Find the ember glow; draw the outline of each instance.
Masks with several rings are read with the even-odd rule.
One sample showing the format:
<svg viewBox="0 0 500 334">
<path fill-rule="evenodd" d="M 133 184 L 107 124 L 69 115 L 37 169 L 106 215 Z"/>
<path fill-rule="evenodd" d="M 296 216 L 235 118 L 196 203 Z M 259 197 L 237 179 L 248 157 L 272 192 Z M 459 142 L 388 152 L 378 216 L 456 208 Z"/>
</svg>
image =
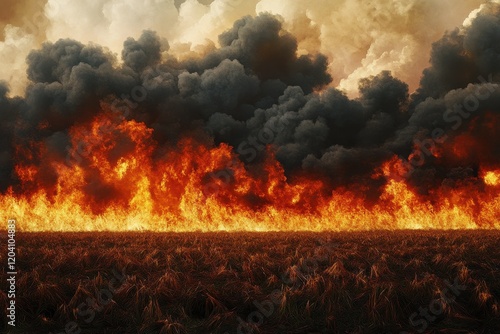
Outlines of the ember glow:
<svg viewBox="0 0 500 334">
<path fill-rule="evenodd" d="M 101 47 L 67 39 L 45 44 L 27 57 L 29 83 L 24 97 L 9 97 L 7 84 L 0 84 L 0 115 L 5 136 L 0 143 L 0 203 L 2 220 L 16 216 L 20 230 L 29 231 L 334 231 L 416 229 L 500 229 L 500 87 L 500 70 L 488 58 L 490 46 L 499 44 L 491 30 L 500 28 L 500 6 L 490 3 L 481 7 L 461 30 L 449 33 L 433 46 L 430 65 L 423 73 L 418 90 L 409 93 L 409 86 L 386 71 L 359 81 L 359 97 L 353 98 L 334 87 L 330 59 L 319 53 L 299 55 L 299 42 L 280 19 L 267 13 L 241 19 L 219 36 L 219 46 L 180 57 L 154 31 L 145 31 L 138 39 L 130 38 L 124 43 L 121 61 Z"/>
<path fill-rule="evenodd" d="M 500 185 L 500 170 L 496 170 L 498 171 L 488 171 L 484 173 L 484 181 L 487 185 L 492 186 L 496 186 Z"/>
</svg>

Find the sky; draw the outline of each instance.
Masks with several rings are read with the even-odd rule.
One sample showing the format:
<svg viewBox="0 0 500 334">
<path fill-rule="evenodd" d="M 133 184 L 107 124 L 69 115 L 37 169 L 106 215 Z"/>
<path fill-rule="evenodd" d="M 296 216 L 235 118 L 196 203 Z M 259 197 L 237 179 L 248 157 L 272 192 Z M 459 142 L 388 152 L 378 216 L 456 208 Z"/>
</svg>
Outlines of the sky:
<svg viewBox="0 0 500 334">
<path fill-rule="evenodd" d="M 206 53 L 218 46 L 218 35 L 231 27 L 236 20 L 244 16 L 267 12 L 280 16 L 285 29 L 294 35 L 298 42 L 297 53 L 302 54 L 322 53 L 328 57 L 328 71 L 332 77 L 330 85 L 345 91 L 350 97 L 358 96 L 358 80 L 387 70 L 408 84 L 411 92 L 417 88 L 423 69 L 429 66 L 431 45 L 442 36 L 444 32 L 460 27 L 470 14 L 479 8 L 483 1 L 477 0 L 456 1 L 452 0 L 408 0 L 402 1 L 380 0 L 322 0 L 300 1 L 264 0 L 104 0 L 82 1 L 60 0 L 5 0 L 0 15 L 0 79 L 9 82 L 12 95 L 23 95 L 27 84 L 26 69 L 26 58 L 30 51 L 39 48 L 44 41 L 54 42 L 62 38 L 70 38 L 85 43 L 95 43 L 108 48 L 111 52 L 120 55 L 125 40 L 129 37 L 138 38 L 144 29 L 152 29 L 170 45 L 170 53 L 180 58 Z"/>
</svg>

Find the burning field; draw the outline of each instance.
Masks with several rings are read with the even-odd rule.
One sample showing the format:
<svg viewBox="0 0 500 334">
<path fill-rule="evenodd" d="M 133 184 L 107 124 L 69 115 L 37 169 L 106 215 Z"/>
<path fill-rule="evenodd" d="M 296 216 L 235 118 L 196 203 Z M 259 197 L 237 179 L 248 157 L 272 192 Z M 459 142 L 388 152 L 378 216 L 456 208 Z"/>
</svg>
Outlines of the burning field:
<svg viewBox="0 0 500 334">
<path fill-rule="evenodd" d="M 500 4 L 496 1 L 412 1 L 312 1 L 310 5 L 274 0 L 157 1 L 134 4 L 126 0 L 98 0 L 93 6 L 60 0 L 7 2 L 0 23 L 5 32 L 0 43 L 0 58 L 5 65 L 0 76 L 0 180 L 0 218 L 8 228 L 9 259 L 17 258 L 16 269 L 5 269 L 3 282 L 15 273 L 15 298 L 1 294 L 4 311 L 16 299 L 16 327 L 6 321 L 3 327 L 9 333 L 359 333 L 419 332 L 438 333 L 500 333 L 498 280 L 500 253 L 497 249 L 500 222 Z M 344 20 L 355 15 L 358 23 Z"/>
</svg>

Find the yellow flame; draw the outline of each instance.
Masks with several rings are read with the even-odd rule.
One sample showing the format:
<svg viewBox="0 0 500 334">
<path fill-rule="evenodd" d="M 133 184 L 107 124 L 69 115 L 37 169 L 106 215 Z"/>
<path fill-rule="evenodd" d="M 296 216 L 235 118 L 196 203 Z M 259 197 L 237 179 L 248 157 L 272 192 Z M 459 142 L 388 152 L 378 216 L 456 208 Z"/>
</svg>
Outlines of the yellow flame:
<svg viewBox="0 0 500 334">
<path fill-rule="evenodd" d="M 500 170 L 496 170 L 498 171 L 490 171 L 486 172 L 484 176 L 484 180 L 485 184 L 492 186 L 496 186 L 500 185 Z"/>
</svg>

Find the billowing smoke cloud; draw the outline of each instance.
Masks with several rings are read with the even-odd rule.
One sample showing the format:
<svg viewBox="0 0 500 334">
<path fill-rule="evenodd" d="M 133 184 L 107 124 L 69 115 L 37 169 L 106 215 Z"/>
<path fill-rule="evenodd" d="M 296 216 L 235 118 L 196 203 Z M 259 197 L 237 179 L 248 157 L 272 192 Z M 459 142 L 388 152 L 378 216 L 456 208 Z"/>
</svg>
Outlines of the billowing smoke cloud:
<svg viewBox="0 0 500 334">
<path fill-rule="evenodd" d="M 139 38 L 143 30 L 152 30 L 170 42 L 170 54 L 178 58 L 185 58 L 194 54 L 205 54 L 218 46 L 218 36 L 232 26 L 234 22 L 244 16 L 267 12 L 282 16 L 285 28 L 297 39 L 299 55 L 321 53 L 329 59 L 328 73 L 333 77 L 331 85 L 346 91 L 349 96 L 356 96 L 358 81 L 387 69 L 395 76 L 408 83 L 411 92 L 417 88 L 422 69 L 428 66 L 428 56 L 431 43 L 440 38 L 445 31 L 460 25 L 464 18 L 481 4 L 482 0 L 452 1 L 414 0 L 408 1 L 376 0 L 367 5 L 365 1 L 343 1 L 316 0 L 307 2 L 272 0 L 173 0 L 149 1 L 121 0 L 98 0 L 90 2 L 79 2 L 67 0 L 27 0 L 15 1 L 8 0 L 1 14 L 9 25 L 5 29 L 0 18 L 0 29 L 6 37 L 4 43 L 0 42 L 0 59 L 5 66 L 0 71 L 0 79 L 9 81 L 13 94 L 22 95 L 26 82 L 24 60 L 30 49 L 38 48 L 45 39 L 54 42 L 61 38 L 70 38 L 86 44 L 92 42 L 108 48 L 119 57 L 122 49 L 122 42 L 129 37 Z"/>
<path fill-rule="evenodd" d="M 359 81 L 359 98 L 349 98 L 344 92 L 328 86 L 331 82 L 327 57 L 320 53 L 300 55 L 300 43 L 286 28 L 281 18 L 266 14 L 240 19 L 218 37 L 219 47 L 205 50 L 202 56 L 179 59 L 172 54 L 170 43 L 155 32 L 146 30 L 139 38 L 125 38 L 120 61 L 114 52 L 94 44 L 87 44 L 68 39 L 46 44 L 29 54 L 27 71 L 30 82 L 24 98 L 9 98 L 4 84 L 0 90 L 1 122 L 6 134 L 0 143 L 2 187 L 17 183 L 12 161 L 26 159 L 45 166 L 45 183 L 55 182 L 54 171 L 42 151 L 35 149 L 32 155 L 22 152 L 32 149 L 33 142 L 41 143 L 62 160 L 72 149 L 68 134 L 71 128 L 116 107 L 116 99 L 126 104 L 135 93 L 137 102 L 124 117 L 143 122 L 154 130 L 153 135 L 161 150 L 189 134 L 209 135 L 216 144 L 223 142 L 231 145 L 250 170 L 267 156 L 266 145 L 270 145 L 288 174 L 311 172 L 324 176 L 334 185 L 347 184 L 363 179 L 376 187 L 383 184 L 383 175 L 373 178 L 374 172 L 385 161 L 398 155 L 413 172 L 404 176 L 416 181 L 424 178 L 428 187 L 444 182 L 452 183 L 464 175 L 475 177 L 482 163 L 499 165 L 498 141 L 500 89 L 498 83 L 500 49 L 497 44 L 500 33 L 499 5 L 488 4 L 467 27 L 449 32 L 432 47 L 431 66 L 424 71 L 419 89 L 410 95 L 408 85 L 386 70 Z M 115 160 L 133 144 L 124 139 L 115 153 Z"/>
</svg>

